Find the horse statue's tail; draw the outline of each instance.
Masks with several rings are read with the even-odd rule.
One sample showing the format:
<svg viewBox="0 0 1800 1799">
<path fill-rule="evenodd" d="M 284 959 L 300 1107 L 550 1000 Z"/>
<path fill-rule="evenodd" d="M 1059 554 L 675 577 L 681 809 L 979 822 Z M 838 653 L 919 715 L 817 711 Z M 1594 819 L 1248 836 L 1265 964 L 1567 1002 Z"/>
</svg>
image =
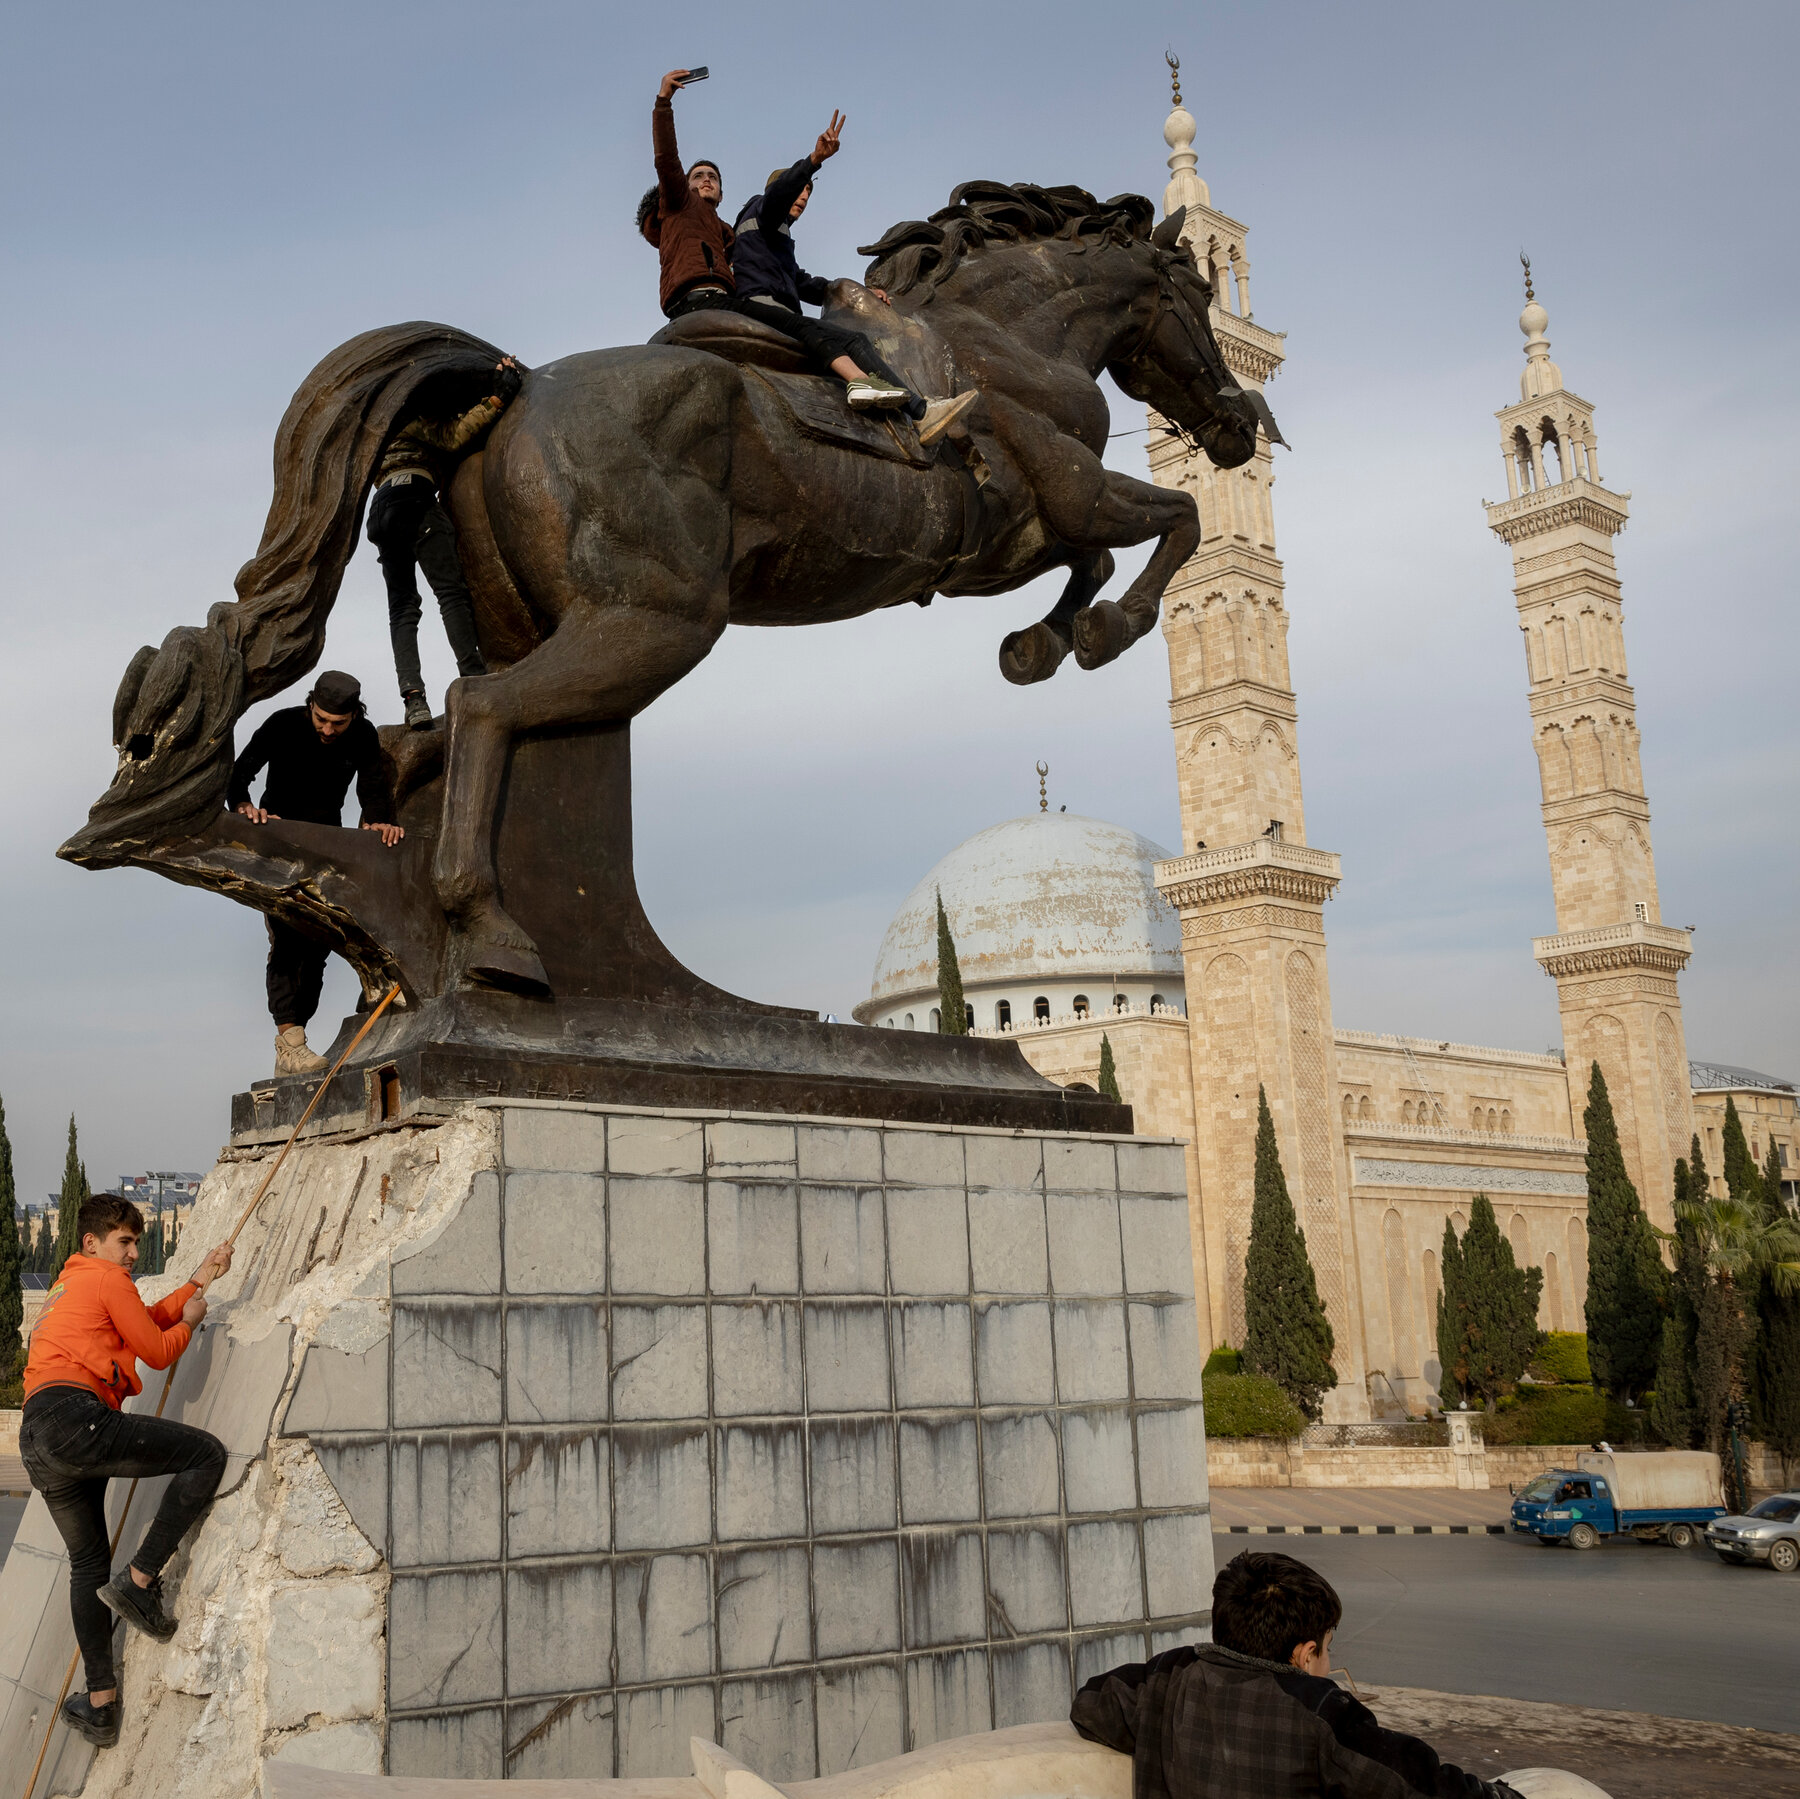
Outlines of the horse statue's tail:
<svg viewBox="0 0 1800 1799">
<path fill-rule="evenodd" d="M 296 392 L 275 435 L 273 496 L 258 552 L 236 575 L 237 601 L 214 604 L 203 627 L 181 627 L 134 655 L 115 698 L 112 730 L 120 759 L 113 783 L 91 810 L 88 824 L 58 850 L 62 858 L 95 867 L 125 862 L 201 829 L 219 814 L 229 780 L 235 722 L 247 708 L 305 676 L 320 660 L 329 615 L 360 530 L 363 502 L 381 450 L 397 424 L 411 411 L 467 405 L 491 388 L 491 373 L 503 352 L 469 334 L 441 324 L 415 322 L 373 330 L 346 342 L 319 363 Z"/>
</svg>

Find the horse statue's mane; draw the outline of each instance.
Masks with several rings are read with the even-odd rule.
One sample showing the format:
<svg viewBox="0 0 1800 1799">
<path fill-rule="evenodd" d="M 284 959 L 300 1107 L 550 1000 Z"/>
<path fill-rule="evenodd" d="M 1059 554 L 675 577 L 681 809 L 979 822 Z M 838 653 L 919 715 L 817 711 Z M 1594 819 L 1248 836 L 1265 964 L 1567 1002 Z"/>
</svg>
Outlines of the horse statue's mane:
<svg viewBox="0 0 1800 1799">
<path fill-rule="evenodd" d="M 1120 245 L 1147 237 L 1154 220 L 1154 205 L 1144 196 L 1126 193 L 1103 202 L 1079 187 L 972 181 L 954 188 L 949 204 L 924 221 L 906 221 L 893 226 L 876 244 L 860 247 L 858 253 L 872 258 L 866 281 L 894 295 L 919 290 L 928 299 L 970 253 L 988 245 L 1051 238 L 1074 240 L 1100 238 Z"/>
</svg>

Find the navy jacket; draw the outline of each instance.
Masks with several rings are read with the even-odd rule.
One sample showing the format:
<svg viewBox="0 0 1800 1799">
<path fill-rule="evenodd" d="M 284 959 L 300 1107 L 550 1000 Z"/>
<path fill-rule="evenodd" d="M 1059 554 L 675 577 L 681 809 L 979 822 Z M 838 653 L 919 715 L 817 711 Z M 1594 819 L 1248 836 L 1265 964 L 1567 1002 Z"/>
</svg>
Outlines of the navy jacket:
<svg viewBox="0 0 1800 1799">
<path fill-rule="evenodd" d="M 788 216 L 797 197 L 818 174 L 809 157 L 803 157 L 744 205 L 735 223 L 736 238 L 730 250 L 738 297 L 768 296 L 798 313 L 803 301 L 822 305 L 827 295 L 827 281 L 798 268 Z M 777 221 L 765 227 L 764 220 Z"/>
</svg>

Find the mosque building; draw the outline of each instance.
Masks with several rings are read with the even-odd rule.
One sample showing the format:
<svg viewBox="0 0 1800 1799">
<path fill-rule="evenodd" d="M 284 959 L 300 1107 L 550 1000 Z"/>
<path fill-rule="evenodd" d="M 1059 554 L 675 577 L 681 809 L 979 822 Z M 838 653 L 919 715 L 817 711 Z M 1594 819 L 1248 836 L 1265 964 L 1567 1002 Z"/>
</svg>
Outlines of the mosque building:
<svg viewBox="0 0 1800 1799">
<path fill-rule="evenodd" d="M 1341 879 L 1339 855 L 1307 841 L 1282 563 L 1276 555 L 1269 439 L 1243 467 L 1225 471 L 1153 428 L 1152 479 L 1194 493 L 1204 537 L 1164 599 L 1182 844 L 1175 854 L 1124 828 L 1047 809 L 992 826 L 951 851 L 914 888 L 886 931 L 861 1022 L 890 1028 L 937 1029 L 936 901 L 940 893 L 954 934 L 972 1028 L 1015 1037 L 1034 1067 L 1060 1082 L 1097 1082 L 1104 1035 L 1139 1132 L 1185 1139 L 1201 1346 L 1241 1342 L 1258 1086 L 1267 1092 L 1291 1195 L 1335 1334 L 1338 1385 L 1325 1404 L 1328 1422 L 1422 1413 L 1436 1398 L 1435 1316 L 1445 1219 L 1464 1230 L 1474 1194 L 1487 1194 L 1520 1262 L 1543 1268 L 1542 1327 L 1583 1330 L 1587 1251 L 1584 1110 L 1592 1062 L 1605 1072 L 1629 1171 L 1653 1221 L 1670 1224 L 1673 1165 L 1698 1127 L 1717 1186 L 1725 1096 L 1732 1094 L 1758 1142 L 1800 1177 L 1800 1126 L 1792 1084 L 1743 1069 L 1688 1062 L 1678 987 L 1692 938 L 1661 919 L 1613 539 L 1626 525 L 1628 496 L 1603 486 L 1592 404 L 1567 389 L 1528 278 L 1519 398 L 1496 414 L 1508 497 L 1486 507 L 1488 526 L 1510 548 L 1556 910 L 1556 932 L 1533 940 L 1532 955 L 1558 986 L 1565 1052 L 1560 1056 L 1343 1029 L 1332 1018 L 1323 906 Z M 1246 226 L 1214 208 L 1193 149 L 1196 126 L 1177 90 L 1163 134 L 1171 152 L 1164 215 L 1186 208 L 1181 237 L 1213 284 L 1212 322 L 1228 367 L 1258 390 L 1280 370 L 1286 344 L 1251 315 Z"/>
</svg>

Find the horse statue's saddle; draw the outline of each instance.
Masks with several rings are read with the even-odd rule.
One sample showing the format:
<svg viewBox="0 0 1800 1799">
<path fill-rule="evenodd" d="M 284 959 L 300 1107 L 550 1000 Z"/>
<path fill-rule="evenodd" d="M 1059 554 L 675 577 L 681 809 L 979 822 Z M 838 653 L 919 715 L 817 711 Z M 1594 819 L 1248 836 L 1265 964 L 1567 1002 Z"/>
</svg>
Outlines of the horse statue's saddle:
<svg viewBox="0 0 1800 1799">
<path fill-rule="evenodd" d="M 703 310 L 687 314 L 670 322 L 649 340 L 652 344 L 706 351 L 738 364 L 789 374 L 816 375 L 818 371 L 795 342 L 780 331 L 743 315 L 721 310 Z"/>
<path fill-rule="evenodd" d="M 932 466 L 940 452 L 920 446 L 912 421 L 896 414 L 858 414 L 846 404 L 842 383 L 822 373 L 788 336 L 747 316 L 719 310 L 693 312 L 670 322 L 649 340 L 652 344 L 703 351 L 752 369 L 782 405 L 801 435 L 921 469 Z"/>
</svg>

